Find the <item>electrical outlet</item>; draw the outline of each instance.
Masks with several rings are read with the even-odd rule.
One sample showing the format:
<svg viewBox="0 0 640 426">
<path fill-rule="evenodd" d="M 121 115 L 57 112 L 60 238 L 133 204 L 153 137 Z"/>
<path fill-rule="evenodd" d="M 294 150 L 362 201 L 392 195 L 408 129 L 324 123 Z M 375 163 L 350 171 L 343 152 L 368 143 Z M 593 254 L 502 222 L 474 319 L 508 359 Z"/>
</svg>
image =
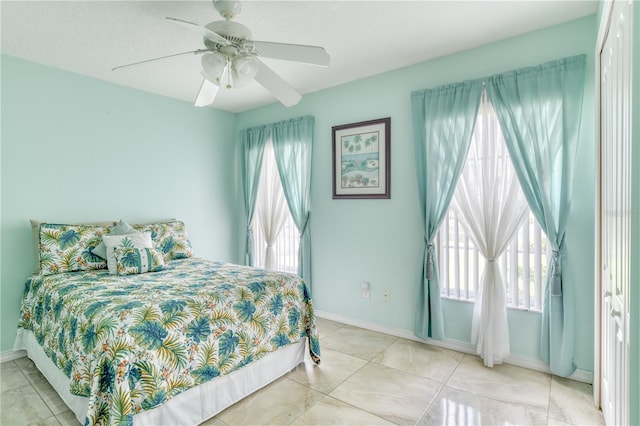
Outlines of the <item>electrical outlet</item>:
<svg viewBox="0 0 640 426">
<path fill-rule="evenodd" d="M 370 298 L 370 283 L 368 282 L 363 282 L 361 283 L 362 297 L 368 299 Z"/>
<path fill-rule="evenodd" d="M 390 302 L 390 290 L 388 289 L 383 289 L 382 298 L 384 300 L 382 301 L 387 303 Z"/>
</svg>

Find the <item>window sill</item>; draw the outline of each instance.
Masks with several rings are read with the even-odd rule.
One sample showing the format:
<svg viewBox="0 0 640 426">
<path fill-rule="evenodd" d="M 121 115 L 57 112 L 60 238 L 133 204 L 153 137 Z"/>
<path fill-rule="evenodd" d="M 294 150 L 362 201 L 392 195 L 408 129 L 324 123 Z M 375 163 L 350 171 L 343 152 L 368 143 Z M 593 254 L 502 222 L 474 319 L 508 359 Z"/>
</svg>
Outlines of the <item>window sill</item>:
<svg viewBox="0 0 640 426">
<path fill-rule="evenodd" d="M 540 314 L 543 313 L 539 310 L 538 310 L 531 308 L 528 309 L 523 307 L 519 307 L 507 306 L 507 310 L 512 310 L 524 312 L 530 312 L 536 314 Z M 459 299 L 457 298 L 444 295 L 441 294 L 441 299 L 457 302 L 465 303 L 470 304 L 474 304 L 474 301 L 470 300 Z"/>
</svg>

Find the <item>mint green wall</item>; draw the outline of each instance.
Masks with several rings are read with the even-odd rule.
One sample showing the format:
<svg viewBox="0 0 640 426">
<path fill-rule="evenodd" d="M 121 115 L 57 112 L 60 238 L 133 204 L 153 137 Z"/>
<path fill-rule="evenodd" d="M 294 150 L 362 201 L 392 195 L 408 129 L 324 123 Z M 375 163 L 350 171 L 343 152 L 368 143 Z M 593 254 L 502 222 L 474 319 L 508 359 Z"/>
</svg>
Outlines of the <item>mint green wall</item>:
<svg viewBox="0 0 640 426">
<path fill-rule="evenodd" d="M 190 104 L 27 62 L 2 54 L 1 205 L 1 352 L 12 350 L 24 282 L 35 266 L 29 218 L 63 223 L 123 219 L 133 223 L 173 217 L 185 221 L 196 255 L 237 262 L 238 241 L 235 231 L 237 227 L 237 184 L 234 162 L 235 115 L 210 109 L 196 109 Z"/>
<path fill-rule="evenodd" d="M 576 292 L 576 361 L 579 369 L 593 370 L 593 237 L 594 133 L 593 54 L 597 22 L 593 16 L 305 96 L 298 106 L 288 109 L 277 104 L 236 115 L 208 109 L 194 109 L 191 105 L 3 56 L 2 66 L 1 281 L 2 352 L 11 349 L 23 282 L 32 269 L 32 248 L 28 219 L 86 221 L 123 218 L 132 222 L 174 216 L 186 221 L 197 255 L 233 261 L 241 260 L 242 238 L 233 237 L 236 231 L 245 232 L 236 169 L 228 159 L 237 155 L 233 143 L 239 129 L 307 114 L 316 116 L 312 184 L 313 292 L 317 310 L 412 331 L 422 258 L 423 241 L 417 197 L 409 96 L 411 91 L 493 74 L 580 53 L 589 54 L 581 140 L 572 211 L 567 237 L 571 257 L 568 264 L 578 288 Z M 331 126 L 387 116 L 392 117 L 392 198 L 388 200 L 332 200 L 331 195 Z M 514 310 L 509 312 L 512 354 L 537 359 L 540 314 Z M 444 301 L 447 338 L 468 343 L 470 339 L 471 303 Z M 145 184 L 132 188 L 125 183 L 128 178 L 152 179 L 159 187 L 154 190 Z M 359 282 L 371 281 L 373 294 L 371 299 L 360 298 Z M 391 303 L 381 302 L 382 288 L 391 289 Z M 43 184 L 55 185 L 56 191 L 42 190 Z M 178 171 L 168 168 L 168 164 L 178 164 Z M 136 170 L 122 169 L 123 162 Z"/>
<path fill-rule="evenodd" d="M 239 129 L 307 114 L 316 116 L 313 157 L 311 230 L 312 234 L 313 294 L 316 309 L 347 317 L 412 331 L 422 263 L 423 239 L 417 196 L 416 174 L 413 153 L 410 95 L 411 91 L 489 75 L 581 53 L 588 54 L 581 144 L 579 150 L 572 211 L 567 232 L 567 241 L 571 256 L 568 263 L 576 286 L 576 317 L 578 328 L 576 339 L 576 364 L 581 369 L 593 371 L 593 315 L 594 141 L 594 56 L 596 15 L 446 57 L 430 61 L 304 96 L 300 104 L 290 109 L 273 105 L 238 114 L 237 125 Z M 391 116 L 392 187 L 390 200 L 332 200 L 331 126 L 378 118 Z M 512 354 L 537 359 L 540 313 L 509 311 Z M 445 331 L 449 339 L 470 342 L 472 304 L 454 301 L 444 301 Z M 359 284 L 363 280 L 372 284 L 372 299 L 362 299 Z M 381 295 L 384 288 L 391 290 L 391 303 L 382 303 Z M 244 232 L 243 223 L 238 231 Z"/>
</svg>

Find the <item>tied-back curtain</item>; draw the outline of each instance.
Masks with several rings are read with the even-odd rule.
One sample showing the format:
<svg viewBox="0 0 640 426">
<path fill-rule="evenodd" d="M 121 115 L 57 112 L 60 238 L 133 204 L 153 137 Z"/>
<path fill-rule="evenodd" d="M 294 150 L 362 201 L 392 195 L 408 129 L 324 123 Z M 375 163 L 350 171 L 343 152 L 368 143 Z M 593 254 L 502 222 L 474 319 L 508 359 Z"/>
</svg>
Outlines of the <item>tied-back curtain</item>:
<svg viewBox="0 0 640 426">
<path fill-rule="evenodd" d="M 433 242 L 453 196 L 457 181 L 462 170 L 470 143 L 482 92 L 482 82 L 478 80 L 443 86 L 438 88 L 413 92 L 411 96 L 420 205 L 425 228 L 424 233 L 425 246 L 423 270 L 415 324 L 415 334 L 422 338 L 444 339 L 444 327 L 438 275 L 437 260 Z"/>
<path fill-rule="evenodd" d="M 263 256 L 265 269 L 272 270 L 276 269 L 276 259 L 274 245 L 286 221 L 289 211 L 285 198 L 275 160 L 272 143 L 268 142 L 265 148 L 263 163 L 260 182 L 260 189 L 257 196 L 256 218 L 267 245 Z"/>
<path fill-rule="evenodd" d="M 310 116 L 306 116 L 273 124 L 272 131 L 272 140 L 277 164 L 283 189 L 291 215 L 300 233 L 300 243 L 298 265 L 298 273 L 311 289 L 311 239 L 309 222 L 310 218 L 311 163 L 314 126 L 314 118 Z"/>
<path fill-rule="evenodd" d="M 484 93 L 478 120 L 465 165 L 456 189 L 452 206 L 477 248 L 486 259 L 484 268 L 475 297 L 472 327 L 472 341 L 476 346 L 477 353 L 482 357 L 486 366 L 502 363 L 504 359 L 510 355 L 506 287 L 497 261 L 526 219 L 529 211 L 526 200 L 521 190 L 508 154 L 497 117 Z"/>
<path fill-rule="evenodd" d="M 254 266 L 253 251 L 254 244 L 253 237 L 252 223 L 254 215 L 263 159 L 264 149 L 269 136 L 269 129 L 265 126 L 261 126 L 240 131 L 242 151 L 242 158 L 241 162 L 242 170 L 242 178 L 245 212 L 247 220 L 246 238 L 245 261 L 246 265 Z"/>
<path fill-rule="evenodd" d="M 498 115 L 503 133 L 521 186 L 530 207 L 540 225 L 545 232 L 553 249 L 549 264 L 544 296 L 540 350 L 542 359 L 549 363 L 551 373 L 567 377 L 575 371 L 574 354 L 575 321 L 574 314 L 573 283 L 569 282 L 563 268 L 563 259 L 566 255 L 565 230 L 570 209 L 573 179 L 581 119 L 586 55 L 580 55 L 494 76 L 487 81 L 489 97 Z"/>
</svg>

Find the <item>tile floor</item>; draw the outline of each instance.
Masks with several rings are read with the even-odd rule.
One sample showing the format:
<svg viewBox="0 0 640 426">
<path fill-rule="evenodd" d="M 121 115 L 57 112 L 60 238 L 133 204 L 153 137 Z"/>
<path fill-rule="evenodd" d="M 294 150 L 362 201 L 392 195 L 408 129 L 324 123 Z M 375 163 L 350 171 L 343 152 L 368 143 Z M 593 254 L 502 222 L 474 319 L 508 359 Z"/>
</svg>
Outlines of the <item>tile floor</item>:
<svg viewBox="0 0 640 426">
<path fill-rule="evenodd" d="M 489 369 L 476 357 L 326 320 L 319 319 L 322 359 L 321 366 L 315 366 L 309 361 L 299 366 L 285 376 L 222 412 L 204 424 L 208 426 L 243 425 L 490 425 L 604 425 L 601 413 L 592 407 L 592 386 L 509 365 L 502 365 Z M 36 425 L 79 425 L 75 418 L 29 359 L 23 358 L 1 364 L 0 379 L 0 425 L 5 426 Z"/>
</svg>

